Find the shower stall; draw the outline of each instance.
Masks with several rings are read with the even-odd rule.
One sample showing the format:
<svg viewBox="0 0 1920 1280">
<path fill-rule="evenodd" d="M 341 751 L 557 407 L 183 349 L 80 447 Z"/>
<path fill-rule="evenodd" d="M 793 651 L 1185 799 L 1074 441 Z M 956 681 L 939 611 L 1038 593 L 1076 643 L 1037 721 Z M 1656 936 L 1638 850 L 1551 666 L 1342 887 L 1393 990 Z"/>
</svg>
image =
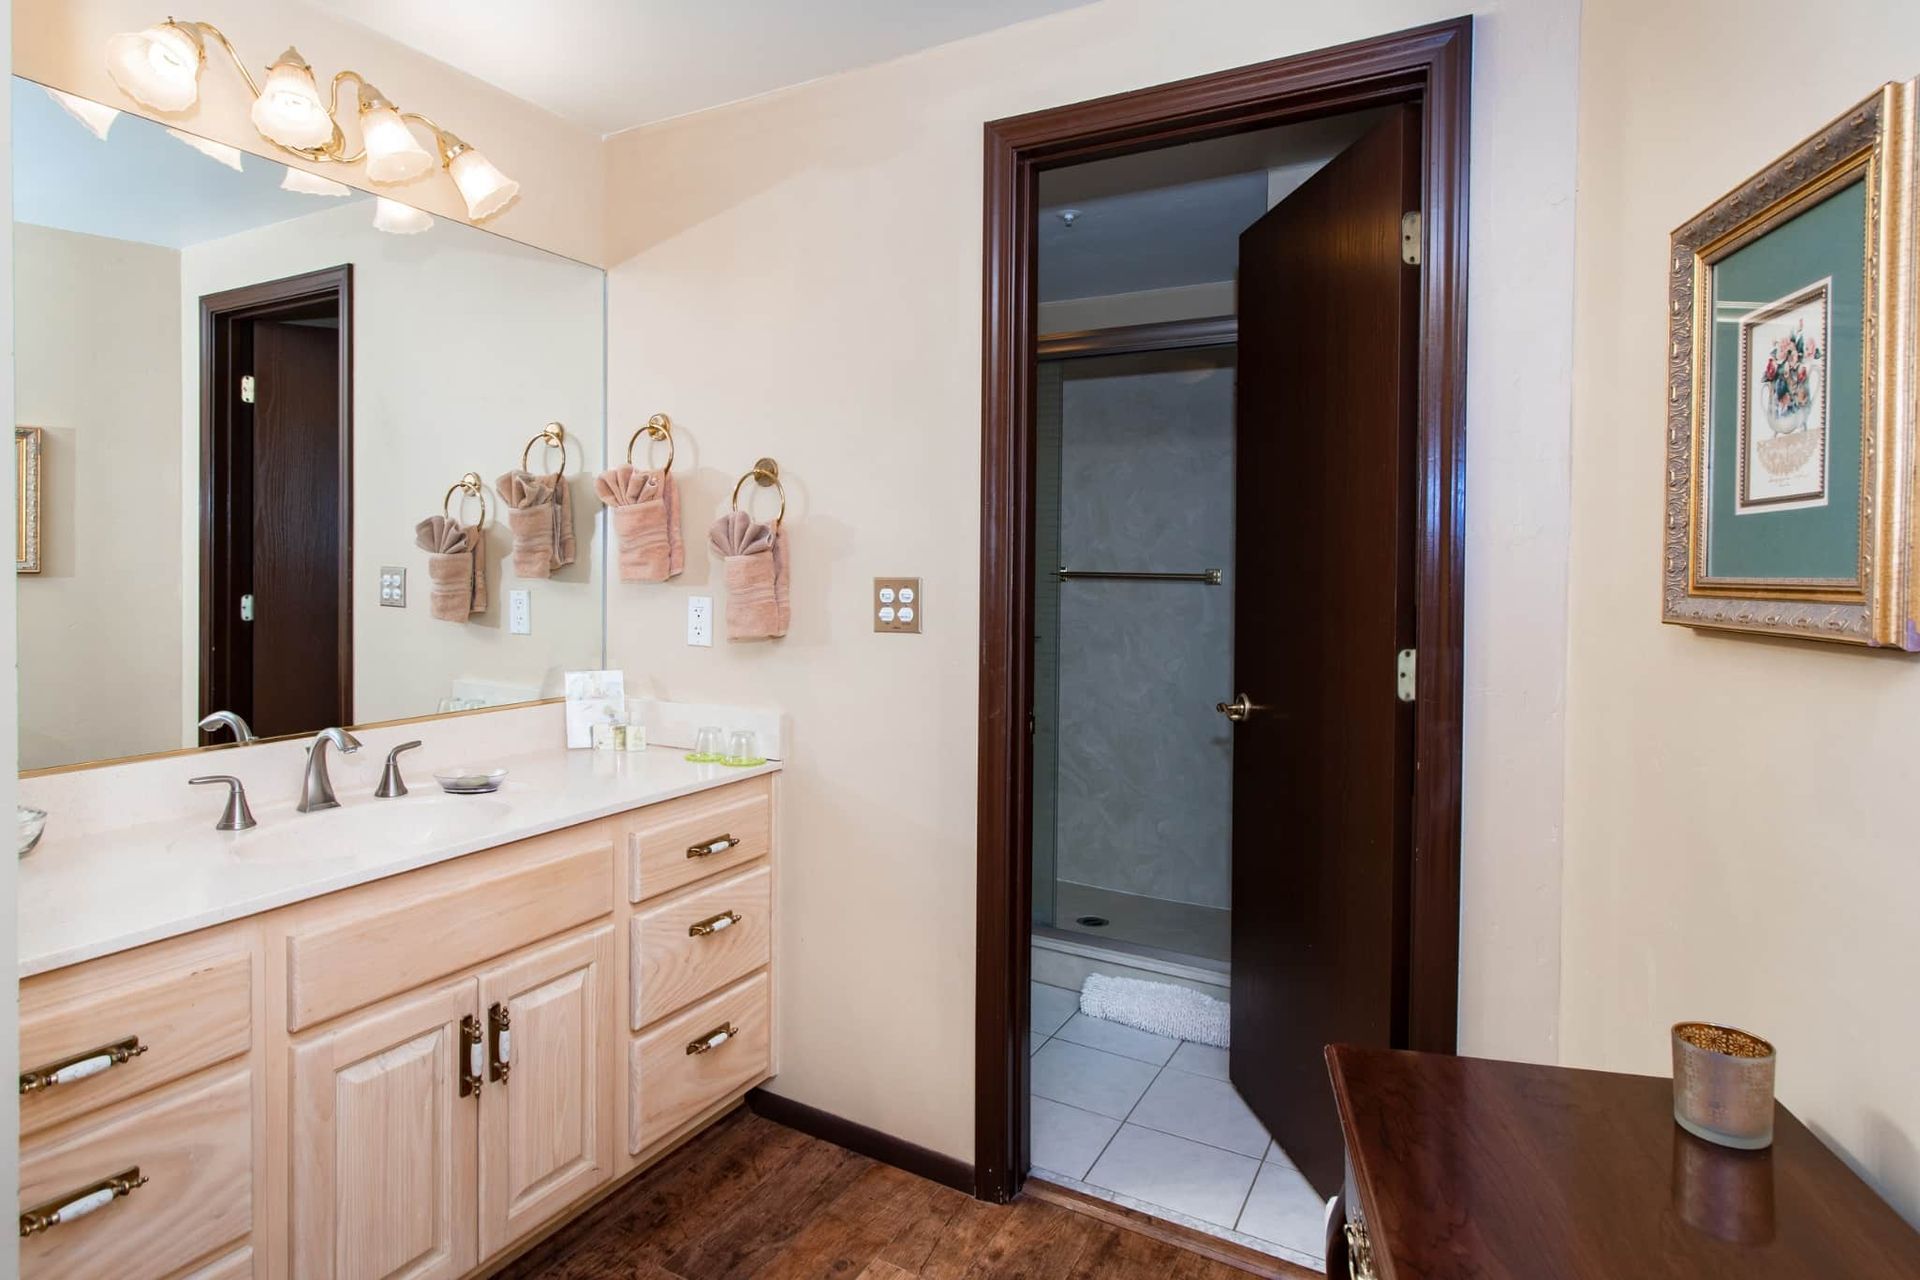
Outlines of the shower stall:
<svg viewBox="0 0 1920 1280">
<path fill-rule="evenodd" d="M 1232 735 L 1230 722 L 1214 709 L 1232 690 L 1235 348 L 1231 345 L 1041 360 L 1037 391 L 1033 891 L 1036 976 L 1046 960 L 1074 972 L 1140 972 L 1224 986 L 1230 937 Z"/>
</svg>

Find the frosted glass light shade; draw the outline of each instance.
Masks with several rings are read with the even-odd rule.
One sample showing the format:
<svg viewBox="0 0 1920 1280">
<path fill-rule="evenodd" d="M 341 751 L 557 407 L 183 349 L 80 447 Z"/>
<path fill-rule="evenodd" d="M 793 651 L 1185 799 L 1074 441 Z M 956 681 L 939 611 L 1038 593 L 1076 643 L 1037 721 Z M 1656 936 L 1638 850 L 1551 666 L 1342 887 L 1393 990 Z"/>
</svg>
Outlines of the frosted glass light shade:
<svg viewBox="0 0 1920 1280">
<path fill-rule="evenodd" d="M 237 148 L 193 135 L 168 127 L 166 133 L 205 156 L 238 172 L 243 171 L 242 154 Z"/>
<path fill-rule="evenodd" d="M 374 226 L 381 231 L 396 234 L 415 234 L 431 229 L 435 220 L 425 212 L 398 201 L 376 196 Z"/>
<path fill-rule="evenodd" d="M 321 98 L 310 69 L 293 49 L 289 49 L 270 69 L 250 113 L 253 124 L 265 138 L 284 147 L 309 150 L 325 147 L 333 138 L 334 122 Z"/>
<path fill-rule="evenodd" d="M 202 61 L 201 49 L 194 37 L 178 26 L 163 23 L 138 32 L 121 33 L 110 38 L 107 47 L 107 68 L 116 85 L 139 103 L 162 112 L 179 112 L 193 105 L 197 98 L 197 81 Z"/>
<path fill-rule="evenodd" d="M 51 98 L 98 139 L 103 141 L 107 139 L 110 128 L 120 113 L 117 109 L 47 86 L 46 91 Z"/>
<path fill-rule="evenodd" d="M 302 170 L 287 168 L 280 185 L 282 189 L 297 193 L 328 197 L 346 197 L 352 193 L 351 188 L 328 178 Z"/>
<path fill-rule="evenodd" d="M 362 111 L 360 119 L 366 156 L 366 173 L 371 181 L 383 184 L 402 183 L 419 177 L 434 168 L 434 158 L 393 108 L 382 106 Z"/>
<path fill-rule="evenodd" d="M 483 220 L 501 211 L 517 197 L 520 188 L 517 182 L 508 178 L 480 153 L 469 148 L 460 151 L 448 164 L 449 173 L 466 202 L 470 217 L 477 221 Z"/>
</svg>

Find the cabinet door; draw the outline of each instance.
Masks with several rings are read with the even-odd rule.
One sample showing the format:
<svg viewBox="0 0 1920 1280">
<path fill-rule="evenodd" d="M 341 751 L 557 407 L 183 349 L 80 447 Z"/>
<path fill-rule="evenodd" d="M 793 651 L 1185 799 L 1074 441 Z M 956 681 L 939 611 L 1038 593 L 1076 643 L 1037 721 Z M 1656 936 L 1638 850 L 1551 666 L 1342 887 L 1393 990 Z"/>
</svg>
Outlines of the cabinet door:
<svg viewBox="0 0 1920 1280">
<path fill-rule="evenodd" d="M 476 1151 L 479 1097 L 461 1095 L 467 1053 L 461 1022 L 479 1017 L 476 983 L 469 979 L 389 1001 L 292 1047 L 292 1271 L 296 1276 L 344 1280 L 435 1280 L 467 1273 L 476 1263 Z"/>
<path fill-rule="evenodd" d="M 480 975 L 480 996 L 489 1037 L 489 1081 L 482 1095 L 479 1162 L 481 1255 L 488 1258 L 611 1177 L 614 1151 L 614 1093 L 617 1015 L 613 992 L 614 930 L 608 925 L 526 953 Z"/>
</svg>

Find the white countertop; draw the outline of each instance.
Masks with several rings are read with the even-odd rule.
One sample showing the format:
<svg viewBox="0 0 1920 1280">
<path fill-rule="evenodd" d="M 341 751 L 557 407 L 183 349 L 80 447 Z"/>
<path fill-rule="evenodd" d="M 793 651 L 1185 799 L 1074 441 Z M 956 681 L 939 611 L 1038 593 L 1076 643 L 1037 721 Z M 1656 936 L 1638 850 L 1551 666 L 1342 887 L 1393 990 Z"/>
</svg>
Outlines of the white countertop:
<svg viewBox="0 0 1920 1280">
<path fill-rule="evenodd" d="M 341 808 L 301 815 L 289 803 L 255 804 L 256 829 L 237 833 L 212 830 L 219 803 L 181 803 L 181 817 L 106 831 L 68 833 L 52 822 L 39 848 L 18 864 L 18 972 L 23 978 L 595 819 L 779 770 L 779 762 L 749 769 L 691 764 L 680 749 L 656 746 L 642 752 L 549 749 L 497 760 L 510 771 L 502 789 L 487 797 L 443 795 L 426 770 L 409 768 L 411 794 L 390 801 L 348 791 L 335 775 Z"/>
</svg>

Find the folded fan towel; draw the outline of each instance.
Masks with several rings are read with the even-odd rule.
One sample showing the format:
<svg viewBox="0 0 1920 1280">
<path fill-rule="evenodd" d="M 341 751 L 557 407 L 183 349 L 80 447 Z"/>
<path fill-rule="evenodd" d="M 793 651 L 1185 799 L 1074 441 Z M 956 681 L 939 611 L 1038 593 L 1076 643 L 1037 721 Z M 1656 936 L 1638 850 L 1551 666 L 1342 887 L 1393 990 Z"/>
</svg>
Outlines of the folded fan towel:
<svg viewBox="0 0 1920 1280">
<path fill-rule="evenodd" d="M 465 526 L 444 514 L 423 519 L 416 526 L 416 544 L 428 553 L 429 611 L 434 619 L 462 622 L 486 608 L 487 601 L 482 549 L 483 539 L 479 528 Z"/>
<path fill-rule="evenodd" d="M 495 489 L 508 509 L 508 522 L 513 535 L 512 558 L 516 575 L 522 578 L 548 578 L 552 571 L 572 563 L 577 555 L 567 488 L 563 474 L 542 475 L 516 469 L 500 476 Z"/>
<path fill-rule="evenodd" d="M 734 509 L 717 518 L 710 531 L 710 548 L 724 559 L 727 589 L 727 634 L 730 641 L 774 638 L 786 635 L 790 619 L 790 582 L 787 541 L 781 527 L 754 522 L 748 513 Z"/>
<path fill-rule="evenodd" d="M 596 480 L 597 495 L 609 509 L 618 547 L 618 574 L 621 582 L 640 583 L 663 582 L 684 570 L 684 545 L 681 535 L 677 486 L 670 473 L 639 468 L 626 464 L 603 472 Z"/>
</svg>

